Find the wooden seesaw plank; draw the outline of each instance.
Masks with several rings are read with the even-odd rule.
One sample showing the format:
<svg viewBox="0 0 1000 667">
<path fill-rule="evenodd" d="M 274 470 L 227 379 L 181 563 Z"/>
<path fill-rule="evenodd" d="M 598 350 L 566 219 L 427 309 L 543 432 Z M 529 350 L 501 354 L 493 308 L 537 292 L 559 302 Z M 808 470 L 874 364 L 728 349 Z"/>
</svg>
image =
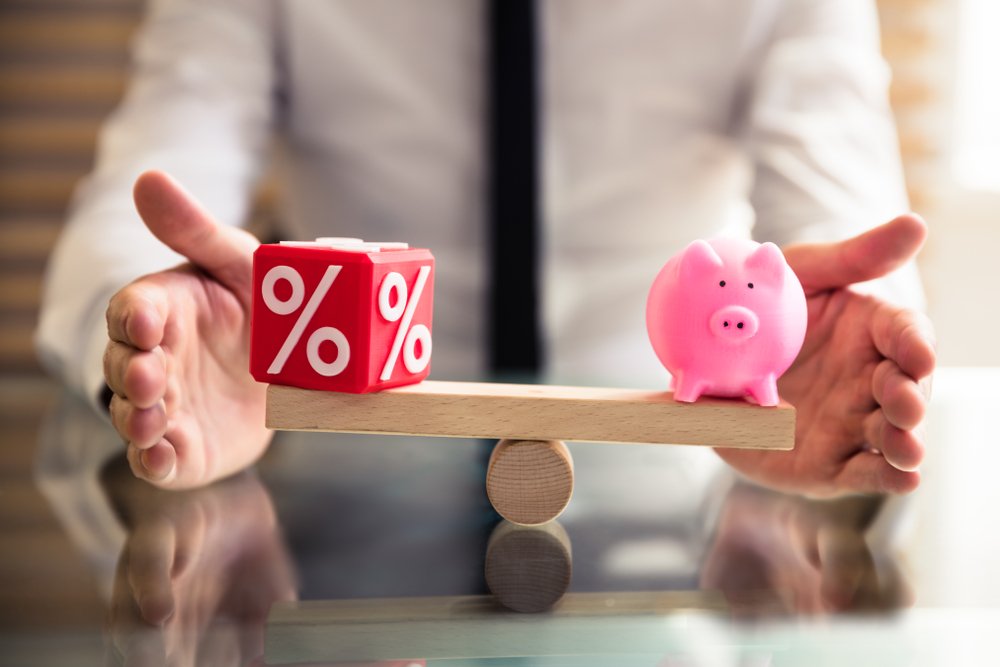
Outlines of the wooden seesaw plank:
<svg viewBox="0 0 1000 667">
<path fill-rule="evenodd" d="M 795 409 L 786 403 L 767 409 L 740 400 L 702 399 L 693 404 L 675 402 L 669 392 L 625 389 L 428 381 L 418 384 L 367 394 L 327 392 L 275 385 L 268 387 L 266 426 L 271 429 L 524 440 L 551 440 L 620 443 L 678 444 L 741 448 L 788 450 L 794 447 Z"/>
</svg>

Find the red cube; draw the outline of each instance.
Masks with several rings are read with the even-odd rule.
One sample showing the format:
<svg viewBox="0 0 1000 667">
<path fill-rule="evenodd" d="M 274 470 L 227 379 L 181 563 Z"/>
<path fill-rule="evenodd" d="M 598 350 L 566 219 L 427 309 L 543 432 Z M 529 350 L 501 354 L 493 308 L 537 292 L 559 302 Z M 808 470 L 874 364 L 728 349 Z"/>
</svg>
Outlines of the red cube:
<svg viewBox="0 0 1000 667">
<path fill-rule="evenodd" d="M 422 381 L 429 373 L 433 300 L 434 258 L 428 249 L 409 248 L 404 244 L 364 243 L 356 239 L 321 239 L 314 243 L 286 243 L 261 245 L 254 254 L 250 362 L 251 375 L 260 382 L 353 393 L 365 393 Z"/>
</svg>

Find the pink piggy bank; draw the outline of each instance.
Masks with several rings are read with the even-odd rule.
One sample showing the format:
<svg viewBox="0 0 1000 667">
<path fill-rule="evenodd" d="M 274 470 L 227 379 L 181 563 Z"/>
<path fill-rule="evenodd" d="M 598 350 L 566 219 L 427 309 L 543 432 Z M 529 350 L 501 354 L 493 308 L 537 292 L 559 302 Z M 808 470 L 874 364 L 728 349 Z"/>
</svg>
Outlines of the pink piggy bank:
<svg viewBox="0 0 1000 667">
<path fill-rule="evenodd" d="M 807 321 L 806 299 L 801 285 L 777 245 L 737 239 L 696 240 L 665 264 L 654 281 L 648 297 L 646 315 L 648 333 L 656 354 L 673 376 L 674 399 L 692 403 L 703 395 L 726 397 L 750 397 L 763 406 L 776 406 L 779 401 L 776 382 L 796 358 L 804 339 Z"/>
</svg>

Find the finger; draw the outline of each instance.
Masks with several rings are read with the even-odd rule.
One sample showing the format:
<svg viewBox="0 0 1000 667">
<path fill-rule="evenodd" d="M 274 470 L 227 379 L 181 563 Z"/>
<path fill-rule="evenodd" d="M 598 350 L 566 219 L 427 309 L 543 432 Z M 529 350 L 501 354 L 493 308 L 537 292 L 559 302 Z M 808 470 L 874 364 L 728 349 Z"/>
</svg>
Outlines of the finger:
<svg viewBox="0 0 1000 667">
<path fill-rule="evenodd" d="M 925 315 L 913 310 L 898 308 L 884 303 L 875 310 L 870 320 L 870 333 L 876 349 L 885 357 L 895 362 L 901 371 L 917 381 L 926 377 L 933 371 L 936 363 L 935 340 L 932 323 Z"/>
<path fill-rule="evenodd" d="M 162 342 L 169 308 L 168 294 L 165 288 L 149 280 L 139 279 L 122 289 L 111 298 L 106 313 L 109 339 L 142 350 L 151 350 Z"/>
<path fill-rule="evenodd" d="M 266 663 L 256 661 L 259 656 L 263 656 L 265 650 L 264 637 L 264 621 L 260 622 L 249 622 L 241 623 L 238 628 L 239 635 L 237 641 L 241 660 L 236 664 L 245 665 L 249 667 L 266 667 Z"/>
<path fill-rule="evenodd" d="M 158 443 L 163 437 L 166 431 L 168 422 L 163 401 L 158 402 L 149 408 L 141 409 L 136 407 L 127 400 L 115 395 L 109 407 L 109 413 L 114 427 L 125 441 L 131 446 L 141 450 L 147 449 Z"/>
<path fill-rule="evenodd" d="M 247 302 L 251 292 L 252 254 L 259 243 L 252 235 L 242 230 L 217 223 L 180 184 L 163 172 L 150 171 L 142 174 L 134 184 L 133 195 L 137 210 L 151 232 L 162 242 L 220 281 Z"/>
<path fill-rule="evenodd" d="M 155 630 L 148 630 L 134 634 L 124 653 L 124 667 L 157 667 L 168 664 L 168 656 L 163 639 L 163 633 Z"/>
<path fill-rule="evenodd" d="M 821 593 L 825 602 L 835 610 L 842 611 L 853 607 L 865 582 L 870 582 L 874 566 L 870 551 L 861 534 L 855 530 L 844 527 L 825 527 L 820 530 L 817 537 L 818 546 L 821 554 Z"/>
<path fill-rule="evenodd" d="M 208 521 L 204 507 L 200 502 L 192 500 L 182 505 L 182 511 L 174 517 L 175 535 L 175 552 L 172 572 L 172 576 L 176 578 L 184 576 L 196 564 L 202 553 L 208 527 Z M 218 521 L 225 521 L 225 517 L 219 517 Z"/>
<path fill-rule="evenodd" d="M 869 494 L 906 494 L 916 489 L 921 478 L 917 471 L 903 471 L 891 465 L 880 453 L 862 450 L 847 460 L 837 478 L 837 487 L 856 493 Z"/>
<path fill-rule="evenodd" d="M 130 638 L 139 624 L 139 611 L 131 588 L 128 582 L 128 545 L 126 544 L 116 563 L 114 577 L 106 622 L 110 647 L 114 655 L 114 660 L 109 659 L 109 664 L 121 664 L 126 649 Z"/>
<path fill-rule="evenodd" d="M 240 665 L 245 664 L 241 651 L 240 643 L 241 637 L 239 623 L 219 623 L 213 616 L 214 609 L 208 609 L 202 617 L 206 624 L 214 622 L 210 627 L 198 628 L 202 631 L 201 642 L 189 642 L 192 644 L 190 653 L 193 659 L 187 664 L 196 665 Z"/>
<path fill-rule="evenodd" d="M 796 244 L 783 249 L 786 259 L 807 292 L 813 292 L 841 287 L 883 276 L 898 268 L 916 255 L 927 238 L 927 227 L 925 221 L 913 214 L 906 214 L 855 237 L 835 243 Z"/>
<path fill-rule="evenodd" d="M 123 431 L 126 422 L 127 400 L 113 393 L 109 406 L 109 416 L 113 426 L 122 438 L 127 442 L 128 440 Z"/>
<path fill-rule="evenodd" d="M 139 460 L 142 467 L 147 473 L 147 477 L 150 481 L 162 484 L 169 483 L 176 474 L 176 452 L 173 446 L 165 440 L 161 440 L 160 442 L 147 449 L 142 450 L 139 455 Z"/>
<path fill-rule="evenodd" d="M 900 470 L 912 472 L 917 470 L 922 463 L 925 453 L 925 447 L 923 441 L 923 436 L 919 429 L 913 430 L 903 430 L 889 423 L 881 410 L 874 410 L 864 421 L 863 428 L 866 441 L 881 453 L 890 465 Z"/>
<path fill-rule="evenodd" d="M 109 339 L 105 347 L 103 359 L 103 370 L 105 382 L 112 394 L 121 398 L 127 398 L 124 380 L 127 358 L 131 351 L 137 349 Z"/>
<path fill-rule="evenodd" d="M 126 398 L 136 407 L 142 409 L 152 407 L 164 397 L 166 389 L 166 358 L 162 348 L 156 347 L 149 351 L 143 351 L 115 341 L 109 341 L 105 351 L 104 360 L 105 381 L 114 393 L 122 398 Z"/>
<path fill-rule="evenodd" d="M 176 476 L 176 453 L 172 445 L 166 439 L 162 439 L 150 447 L 143 449 L 133 446 L 128 447 L 126 453 L 129 464 L 133 472 L 138 478 L 143 479 L 158 486 L 168 485 Z"/>
<path fill-rule="evenodd" d="M 140 523 L 135 529 L 129 542 L 129 573 L 128 580 L 136 602 L 145 620 L 150 623 L 159 624 L 168 619 L 173 614 L 175 602 L 173 596 L 171 574 L 175 545 L 175 537 L 171 524 L 164 519 L 160 518 Z"/>
<path fill-rule="evenodd" d="M 923 420 L 926 410 L 926 400 L 918 383 L 901 371 L 894 361 L 887 359 L 879 363 L 872 376 L 872 395 L 880 406 L 886 420 L 895 427 L 904 430 L 912 430 Z"/>
<path fill-rule="evenodd" d="M 109 608 L 107 632 L 108 642 L 105 660 L 105 665 L 166 665 L 160 633 L 143 619 L 131 587 L 128 582 L 128 543 L 118 560 Z"/>
</svg>

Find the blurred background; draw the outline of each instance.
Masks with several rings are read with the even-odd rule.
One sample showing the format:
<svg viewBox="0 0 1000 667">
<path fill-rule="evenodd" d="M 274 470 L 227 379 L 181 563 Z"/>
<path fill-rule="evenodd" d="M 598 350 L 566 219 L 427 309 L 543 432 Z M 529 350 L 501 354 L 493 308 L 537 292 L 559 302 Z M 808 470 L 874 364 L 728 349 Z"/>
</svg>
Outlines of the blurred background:
<svg viewBox="0 0 1000 667">
<path fill-rule="evenodd" d="M 1000 209 L 1000 89 L 996 75 L 1000 44 L 994 35 L 1000 24 L 1000 4 L 993 0 L 877 0 L 882 18 L 884 52 L 896 75 L 892 93 L 914 209 L 929 218 L 933 234 L 921 261 L 932 315 L 938 327 L 942 365 L 1000 365 L 1000 347 L 991 343 L 1000 327 L 1000 310 L 984 306 L 996 302 L 993 289 L 1000 271 L 992 254 L 1000 235 L 993 217 Z M 88 171 L 99 123 L 118 101 L 127 78 L 129 39 L 141 16 L 143 0 L 0 0 L 0 315 L 0 373 L 34 376 L 41 373 L 31 347 L 43 266 L 58 233 L 74 184 Z M 255 225 L 266 226 L 270 215 L 271 192 L 265 184 L 257 206 Z"/>
<path fill-rule="evenodd" d="M 996 291 L 1000 285 L 1000 225 L 995 224 L 1000 208 L 1000 93 L 996 68 L 1000 60 L 1000 4 L 995 0 L 877 0 L 882 19 L 884 52 L 895 73 L 892 95 L 913 208 L 930 220 L 931 239 L 920 259 L 931 313 L 938 331 L 940 364 L 948 366 L 1000 366 L 1000 309 Z M 34 355 L 32 340 L 45 260 L 56 239 L 75 183 L 89 170 L 98 127 L 122 94 L 128 71 L 128 46 L 145 4 L 138 0 L 0 0 L 0 378 L 0 419 L 9 430 L 35 429 L 55 394 L 55 385 L 44 378 Z M 92 618 L 99 602 L 87 572 L 59 560 L 22 566 L 10 559 L 0 559 L 0 580 L 16 583 L 6 599 L 25 602 L 0 610 L 0 622 L 30 622 L 25 613 L 63 614 L 66 622 Z M 47 518 L 49 510 L 25 474 L 31 467 L 32 450 L 0 447 L 0 521 L 16 529 L 0 534 L 0 553 L 13 544 L 32 543 L 41 555 L 70 549 L 68 538 Z M 258 197 L 253 226 L 265 230 L 272 219 L 273 189 L 265 183 Z M 58 606 L 38 601 L 33 578 L 65 582 Z"/>
</svg>

